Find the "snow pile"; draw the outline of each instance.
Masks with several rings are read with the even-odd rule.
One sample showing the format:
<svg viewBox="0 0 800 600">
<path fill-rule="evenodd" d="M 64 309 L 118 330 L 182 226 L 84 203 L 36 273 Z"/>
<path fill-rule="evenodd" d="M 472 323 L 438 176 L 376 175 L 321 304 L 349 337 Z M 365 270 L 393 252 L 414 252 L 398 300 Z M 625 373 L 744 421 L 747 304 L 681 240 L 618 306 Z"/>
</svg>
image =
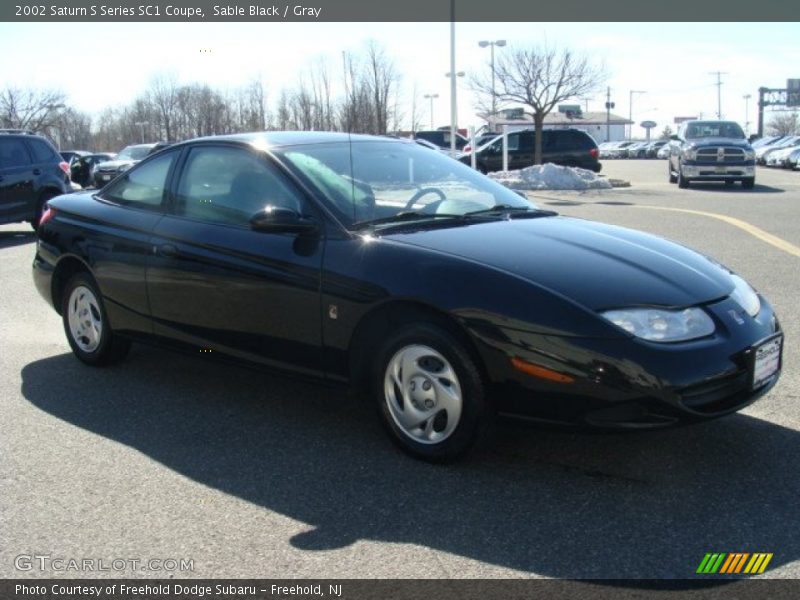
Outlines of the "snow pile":
<svg viewBox="0 0 800 600">
<path fill-rule="evenodd" d="M 519 170 L 494 172 L 487 175 L 508 188 L 519 190 L 571 190 L 608 189 L 612 188 L 612 184 L 606 179 L 599 176 L 593 172 L 582 168 L 560 166 L 550 163 L 542 165 L 536 165 Z"/>
</svg>

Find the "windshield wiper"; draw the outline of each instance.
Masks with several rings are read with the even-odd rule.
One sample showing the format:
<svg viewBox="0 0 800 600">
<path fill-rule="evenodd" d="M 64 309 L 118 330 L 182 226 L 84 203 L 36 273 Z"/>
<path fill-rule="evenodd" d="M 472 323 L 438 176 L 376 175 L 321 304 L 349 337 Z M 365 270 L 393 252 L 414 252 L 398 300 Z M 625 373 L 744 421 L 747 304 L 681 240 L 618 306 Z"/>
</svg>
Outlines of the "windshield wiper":
<svg viewBox="0 0 800 600">
<path fill-rule="evenodd" d="M 554 216 L 558 214 L 554 211 L 540 209 L 532 207 L 516 206 L 505 204 L 498 204 L 490 208 L 469 212 L 464 215 L 466 217 L 497 214 L 506 214 L 510 216 L 513 214 L 514 218 L 523 217 L 537 217 Z"/>
<path fill-rule="evenodd" d="M 445 213 L 426 213 L 415 211 L 404 211 L 393 215 L 376 219 L 357 221 L 350 227 L 356 230 L 375 225 L 394 223 L 399 223 L 439 218 L 454 219 L 463 219 L 465 215 Z"/>
<path fill-rule="evenodd" d="M 503 213 L 520 211 L 525 212 L 533 210 L 537 210 L 530 207 L 520 206 L 516 206 L 500 203 L 488 208 L 464 213 L 467 216 L 496 213 Z"/>
</svg>

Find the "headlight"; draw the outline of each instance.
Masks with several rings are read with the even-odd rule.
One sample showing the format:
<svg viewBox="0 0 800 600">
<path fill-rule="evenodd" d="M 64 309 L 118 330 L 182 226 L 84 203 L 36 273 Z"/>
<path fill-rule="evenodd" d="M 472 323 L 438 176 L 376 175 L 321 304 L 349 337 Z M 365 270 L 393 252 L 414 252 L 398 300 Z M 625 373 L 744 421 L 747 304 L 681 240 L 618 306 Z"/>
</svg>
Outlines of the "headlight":
<svg viewBox="0 0 800 600">
<path fill-rule="evenodd" d="M 685 309 L 675 310 L 656 309 L 644 308 L 611 310 L 600 313 L 604 318 L 632 335 L 649 341 L 660 342 L 673 342 L 690 340 L 710 335 L 715 331 L 715 325 L 711 318 L 700 308 L 694 307 Z"/>
<path fill-rule="evenodd" d="M 683 149 L 682 154 L 682 158 L 686 160 L 695 160 L 697 152 L 696 148 L 690 147 Z"/>
<path fill-rule="evenodd" d="M 745 160 L 751 160 L 755 159 L 755 151 L 752 149 L 746 149 L 744 152 L 744 156 Z"/>
<path fill-rule="evenodd" d="M 134 165 L 130 164 L 123 164 L 118 168 L 118 172 L 121 173 L 126 171 L 132 167 Z"/>
<path fill-rule="evenodd" d="M 743 279 L 737 275 L 731 274 L 735 286 L 733 292 L 729 295 L 736 303 L 752 317 L 754 317 L 760 312 L 760 300 L 754 289 Z"/>
</svg>

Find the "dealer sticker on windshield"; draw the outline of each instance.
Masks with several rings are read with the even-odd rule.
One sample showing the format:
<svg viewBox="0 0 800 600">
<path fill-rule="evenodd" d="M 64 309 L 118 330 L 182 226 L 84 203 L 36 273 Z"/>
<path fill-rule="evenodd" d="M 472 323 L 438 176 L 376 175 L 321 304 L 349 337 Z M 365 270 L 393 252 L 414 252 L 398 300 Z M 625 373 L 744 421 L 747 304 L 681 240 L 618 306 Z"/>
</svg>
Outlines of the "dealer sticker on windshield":
<svg viewBox="0 0 800 600">
<path fill-rule="evenodd" d="M 782 344 L 783 336 L 778 336 L 767 341 L 754 349 L 753 383 L 752 388 L 755 389 L 761 386 L 765 383 L 778 371 L 780 367 Z"/>
</svg>

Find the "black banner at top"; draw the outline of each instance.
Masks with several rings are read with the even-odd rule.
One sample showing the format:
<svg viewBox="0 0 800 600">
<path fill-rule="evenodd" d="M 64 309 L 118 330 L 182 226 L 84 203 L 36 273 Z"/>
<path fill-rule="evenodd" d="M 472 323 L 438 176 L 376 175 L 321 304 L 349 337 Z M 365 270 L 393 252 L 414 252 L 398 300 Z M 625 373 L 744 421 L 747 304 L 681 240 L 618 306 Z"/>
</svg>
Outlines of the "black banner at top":
<svg viewBox="0 0 800 600">
<path fill-rule="evenodd" d="M 639 0 L 568 0 L 527 2 L 518 0 L 407 0 L 397 1 L 333 0 L 186 0 L 142 0 L 138 3 L 115 0 L 65 0 L 37 2 L 26 0 L 4 0 L 0 5 L 0 21 L 23 22 L 157 22 L 161 21 L 192 22 L 443 22 L 454 20 L 464 22 L 587 22 L 634 21 L 660 22 L 679 21 L 745 22 L 800 21 L 800 3 L 783 0 L 706 0 L 699 2 L 692 0 L 645 1 Z"/>
</svg>

